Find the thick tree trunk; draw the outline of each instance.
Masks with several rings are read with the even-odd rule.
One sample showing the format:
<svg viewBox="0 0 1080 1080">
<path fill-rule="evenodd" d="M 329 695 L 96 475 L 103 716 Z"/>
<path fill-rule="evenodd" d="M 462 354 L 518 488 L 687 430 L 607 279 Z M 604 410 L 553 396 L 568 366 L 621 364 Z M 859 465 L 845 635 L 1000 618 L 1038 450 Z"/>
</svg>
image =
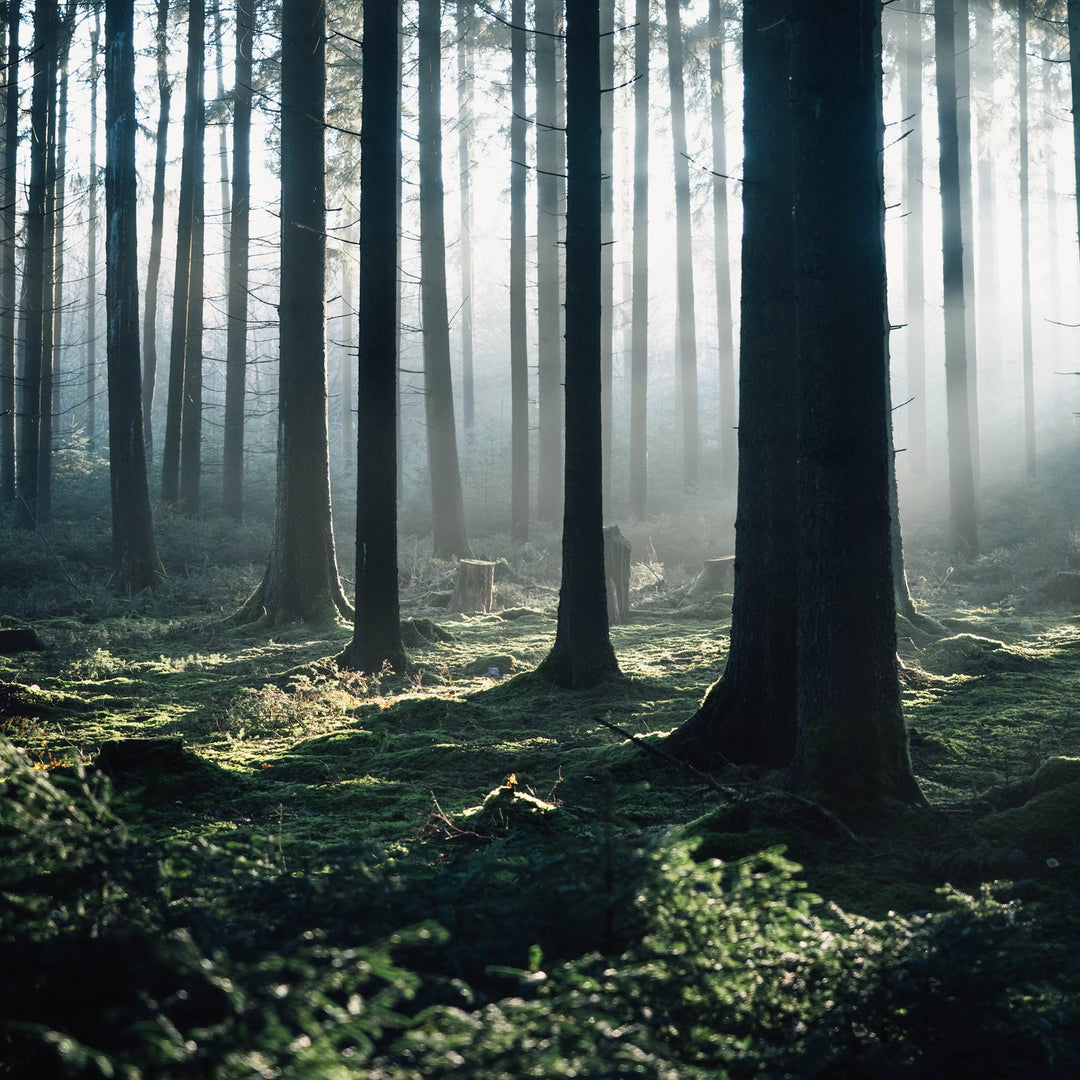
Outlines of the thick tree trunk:
<svg viewBox="0 0 1080 1080">
<path fill-rule="evenodd" d="M 459 205 L 460 225 L 459 256 L 461 291 L 461 333 L 463 422 L 467 435 L 475 425 L 474 358 L 473 339 L 473 276 L 471 240 L 472 222 L 471 190 L 470 186 L 473 118 L 471 89 L 475 75 L 475 0 L 456 0 L 458 33 L 457 66 L 458 108 Z"/>
<path fill-rule="evenodd" d="M 798 367 L 800 562 L 798 660 L 798 742 L 792 776 L 798 787 L 830 803 L 873 805 L 923 801 L 912 772 L 896 667 L 896 638 L 890 543 L 887 332 L 882 155 L 880 0 L 836 0 L 825 8 L 813 0 L 794 0 L 792 63 L 792 130 Z"/>
<path fill-rule="evenodd" d="M 959 559 L 973 558 L 978 552 L 978 536 L 974 468 L 972 453 L 969 386 L 967 371 L 964 301 L 965 296 L 956 103 L 954 9 L 953 0 L 937 0 L 935 11 L 935 44 L 939 139 L 939 172 L 942 219 L 946 388 L 947 395 L 950 511 L 953 551 Z"/>
<path fill-rule="evenodd" d="M 511 139 L 510 305 L 511 429 L 511 536 L 516 543 L 523 543 L 528 539 L 530 498 L 527 323 L 526 152 L 526 59 L 525 0 L 515 0 L 512 9 L 512 47 L 511 76 L 512 98 Z"/>
<path fill-rule="evenodd" d="M 670 737 L 670 746 L 677 754 L 706 768 L 729 761 L 776 767 L 789 766 L 795 748 L 796 636 L 798 586 L 794 273 L 792 223 L 788 0 L 747 0 L 743 17 L 744 103 L 744 158 L 738 481 L 735 574 L 730 650 L 723 678 L 711 688 L 697 713 Z"/>
<path fill-rule="evenodd" d="M 906 328 L 904 332 L 906 344 L 909 405 L 905 406 L 907 419 L 907 454 L 912 472 L 919 477 L 925 476 L 927 465 L 927 408 L 925 338 L 925 289 L 923 148 L 924 144 L 923 81 L 922 0 L 911 0 L 911 10 L 905 16 L 904 50 L 905 60 L 902 70 L 902 110 L 905 117 L 911 117 L 910 132 L 903 142 L 903 172 L 901 202 L 906 216 L 905 246 Z"/>
<path fill-rule="evenodd" d="M 563 351 L 562 347 L 560 277 L 560 221 L 563 211 L 566 156 L 560 105 L 556 37 L 560 4 L 557 0 L 535 0 L 536 137 L 538 389 L 537 515 L 543 522 L 558 523 L 562 510 Z"/>
<path fill-rule="evenodd" d="M 400 633 L 397 548 L 397 430 L 396 426 L 397 372 L 397 220 L 398 180 L 395 149 L 400 143 L 398 5 L 369 0 L 365 5 L 361 147 L 360 248 L 358 423 L 356 598 L 353 638 L 339 659 L 343 666 L 377 674 L 386 662 L 399 671 L 408 664 Z"/>
<path fill-rule="evenodd" d="M 684 486 L 688 491 L 698 486 L 700 470 L 696 333 L 695 320 L 691 210 L 683 76 L 683 48 L 680 9 L 680 0 L 666 0 L 668 63 L 673 143 L 676 214 L 677 336 L 677 364 L 680 387 Z"/>
<path fill-rule="evenodd" d="M 601 153 L 601 231 L 603 243 L 601 265 L 601 367 L 602 389 L 602 488 L 605 508 L 611 506 L 612 437 L 613 433 L 613 376 L 614 226 L 614 121 L 615 41 L 614 36 L 615 0 L 600 0 Z"/>
<path fill-rule="evenodd" d="M 732 289 L 728 223 L 726 121 L 724 86 L 724 51 L 726 24 L 720 0 L 710 0 L 709 13 L 711 104 L 713 221 L 714 227 L 714 275 L 716 299 L 719 382 L 719 437 L 721 486 L 726 491 L 734 491 L 737 481 L 737 425 L 736 370 L 733 341 Z"/>
<path fill-rule="evenodd" d="M 1037 471 L 1035 419 L 1030 252 L 1030 162 L 1028 128 L 1029 97 L 1027 44 L 1028 0 L 1018 0 L 1017 9 L 1018 33 L 1019 173 L 1021 289 L 1021 316 L 1025 470 L 1028 476 L 1035 476 Z"/>
<path fill-rule="evenodd" d="M 630 514 L 637 521 L 644 521 L 647 511 L 648 321 L 649 317 L 648 286 L 649 106 L 650 91 L 649 18 L 649 0 L 636 0 L 635 19 L 635 42 L 636 79 L 634 91 L 634 130 L 632 274 L 630 428 Z"/>
<path fill-rule="evenodd" d="M 331 512 L 327 410 L 325 331 L 325 167 L 324 122 L 326 79 L 325 42 L 326 9 L 323 0 L 284 0 L 282 7 L 282 88 L 281 153 L 292 166 L 282 172 L 279 382 L 276 507 L 273 539 L 267 569 L 260 587 L 236 617 L 243 622 L 258 619 L 267 625 L 296 621 L 317 622 L 354 614 L 342 591 L 338 575 Z"/>
<path fill-rule="evenodd" d="M 157 374 L 157 309 L 163 233 L 167 144 L 172 88 L 167 66 L 169 0 L 158 0 L 155 39 L 159 104 L 155 144 L 156 152 L 152 201 L 151 232 L 146 278 L 143 330 L 143 406 L 144 439 L 148 460 L 153 458 L 153 429 L 152 420 Z"/>
<path fill-rule="evenodd" d="M 162 459 L 161 499 L 167 503 L 176 503 L 180 496 L 181 474 L 181 449 L 185 407 L 186 365 L 189 352 L 189 307 L 192 300 L 193 242 L 197 186 L 202 177 L 204 103 L 202 90 L 204 73 L 203 46 L 205 13 L 203 0 L 190 0 L 189 7 L 185 109 L 174 278 L 166 423 Z"/>
<path fill-rule="evenodd" d="M 20 0 L 8 0 L 8 17 L 6 29 L 6 64 L 4 72 L 4 127 L 3 180 L 0 186 L 0 505 L 8 505 L 15 500 L 15 415 L 16 407 L 15 376 L 16 310 L 17 306 L 16 219 L 15 208 L 17 196 L 20 47 Z"/>
<path fill-rule="evenodd" d="M 113 559 L 110 587 L 125 595 L 155 586 L 164 575 L 154 544 L 146 463 L 142 434 L 139 328 L 137 230 L 134 21 L 134 0 L 106 0 L 106 157 L 105 184 L 107 224 L 106 235 L 106 269 L 107 347 Z"/>
<path fill-rule="evenodd" d="M 420 0 L 418 30 L 419 52 L 419 83 L 418 106 L 421 234 L 421 293 L 428 456 L 433 522 L 433 547 L 436 558 L 469 555 L 457 445 L 450 355 L 445 262 L 444 193 L 442 174 L 441 87 L 441 0 Z"/>
<path fill-rule="evenodd" d="M 1076 191 L 1080 194 L 1080 0 L 1068 0 L 1067 9 L 1067 16 L 1069 47 L 1069 65 L 1071 80 L 1071 99 L 1074 175 Z M 1080 196 L 1074 200 L 1076 205 L 1077 227 L 1077 234 L 1080 238 Z"/>
<path fill-rule="evenodd" d="M 256 0 L 238 0 L 236 20 L 235 85 L 233 100 L 233 172 L 229 240 L 225 402 L 223 464 L 223 512 L 237 521 L 243 517 L 244 420 L 247 368 L 250 187 L 250 146 L 252 99 L 252 54 Z M 346 400 L 343 406 L 351 419 L 351 400 Z"/>
<path fill-rule="evenodd" d="M 561 584 L 555 644 L 538 669 L 538 675 L 560 686 L 575 689 L 589 688 L 620 673 L 609 635 L 604 566 L 601 421 L 601 144 L 598 6 L 591 0 L 567 0 L 567 90 L 566 375 L 566 440 Z"/>
<path fill-rule="evenodd" d="M 50 237 L 47 206 L 49 112 L 55 78 L 57 27 L 57 0 L 37 0 L 34 16 L 34 38 L 28 202 L 25 230 L 25 256 L 23 270 L 21 397 L 19 404 L 19 438 L 17 464 L 17 498 L 14 521 L 17 528 L 34 529 L 37 523 L 40 441 L 41 386 L 48 288 L 46 255 Z"/>
</svg>

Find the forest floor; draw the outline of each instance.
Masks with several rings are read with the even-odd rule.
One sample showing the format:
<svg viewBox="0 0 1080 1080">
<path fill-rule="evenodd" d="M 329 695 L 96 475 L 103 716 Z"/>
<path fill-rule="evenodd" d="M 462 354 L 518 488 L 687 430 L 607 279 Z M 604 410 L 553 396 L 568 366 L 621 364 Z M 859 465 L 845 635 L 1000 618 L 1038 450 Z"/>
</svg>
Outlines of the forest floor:
<svg viewBox="0 0 1080 1080">
<path fill-rule="evenodd" d="M 688 717 L 724 665 L 731 596 L 690 597 L 694 568 L 635 563 L 631 622 L 611 630 L 624 678 L 586 694 L 556 690 L 530 674 L 553 641 L 558 587 L 549 560 L 499 562 L 495 612 L 446 615 L 455 567 L 416 556 L 403 569 L 403 611 L 414 671 L 365 679 L 334 664 L 352 629 L 343 623 L 259 631 L 228 621 L 260 576 L 261 529 L 162 518 L 158 536 L 171 577 L 156 593 L 119 600 L 102 588 L 109 541 L 104 525 L 58 523 L 37 537 L 0 535 L 0 627 L 33 627 L 46 649 L 0 657 L 0 969 L 25 972 L 0 995 L 0 1076 L 807 1076 L 1064 1075 L 1076 1064 L 1080 864 L 1080 603 L 1047 599 L 1046 582 L 1069 563 L 1075 533 L 1026 535 L 1011 516 L 991 554 L 952 569 L 929 530 L 908 552 L 914 596 L 941 631 L 900 627 L 904 703 L 916 775 L 931 809 L 847 822 L 783 790 L 782 777 L 731 767 L 710 783 L 662 758 L 662 735 Z M 109 739 L 181 738 L 181 754 L 105 770 L 94 766 Z"/>
</svg>

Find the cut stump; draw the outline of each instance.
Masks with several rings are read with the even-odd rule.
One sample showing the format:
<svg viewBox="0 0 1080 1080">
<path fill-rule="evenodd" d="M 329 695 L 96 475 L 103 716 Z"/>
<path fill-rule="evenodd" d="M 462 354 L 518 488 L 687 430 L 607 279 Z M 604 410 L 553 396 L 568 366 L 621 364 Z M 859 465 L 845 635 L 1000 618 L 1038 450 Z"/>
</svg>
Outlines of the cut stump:
<svg viewBox="0 0 1080 1080">
<path fill-rule="evenodd" d="M 462 559 L 459 563 L 459 569 L 456 590 L 448 608 L 450 612 L 466 613 L 483 612 L 490 612 L 494 602 L 494 579 L 495 563 L 478 560 Z"/>
<path fill-rule="evenodd" d="M 727 556 L 719 558 L 705 560 L 702 571 L 690 587 L 689 594 L 697 596 L 729 593 L 733 592 L 735 556 Z"/>
<path fill-rule="evenodd" d="M 617 525 L 604 529 L 604 554 L 608 617 L 610 625 L 626 623 L 629 619 L 630 570 L 631 566 L 631 543 L 621 533 Z"/>
</svg>

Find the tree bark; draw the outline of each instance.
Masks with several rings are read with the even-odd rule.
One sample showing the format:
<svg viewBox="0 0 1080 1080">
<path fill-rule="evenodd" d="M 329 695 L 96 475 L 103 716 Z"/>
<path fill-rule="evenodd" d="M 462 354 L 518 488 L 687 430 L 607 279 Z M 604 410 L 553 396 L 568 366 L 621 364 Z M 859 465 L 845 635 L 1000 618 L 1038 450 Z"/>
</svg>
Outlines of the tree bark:
<svg viewBox="0 0 1080 1080">
<path fill-rule="evenodd" d="M 1028 128 L 1029 99 L 1027 43 L 1028 0 L 1017 0 L 1018 35 L 1019 173 L 1021 289 L 1021 316 L 1025 471 L 1028 476 L 1035 476 L 1037 471 L 1035 421 L 1030 252 L 1030 162 Z"/>
<path fill-rule="evenodd" d="M 510 261 L 511 471 L 511 536 L 514 542 L 523 543 L 528 539 L 530 494 L 527 321 L 526 150 L 526 41 L 524 0 L 514 0 L 511 17 L 512 29 L 511 85 L 512 89 L 510 212 Z"/>
<path fill-rule="evenodd" d="M 456 0 L 458 35 L 457 62 L 459 121 L 458 135 L 460 236 L 459 247 L 461 294 L 461 334 L 463 421 L 467 435 L 475 427 L 475 413 L 473 323 L 472 209 L 470 188 L 473 114 L 472 109 L 472 86 L 475 75 L 475 0 Z"/>
<path fill-rule="evenodd" d="M 601 421 L 601 144 L 598 6 L 591 0 L 567 0 L 567 278 L 565 298 L 566 324 L 566 433 L 561 583 L 555 644 L 537 669 L 538 675 L 562 687 L 583 690 L 620 674 L 609 636 L 604 566 Z"/>
<path fill-rule="evenodd" d="M 6 65 L 4 75 L 4 128 L 3 181 L 0 187 L 0 505 L 8 505 L 15 500 L 15 413 L 16 409 L 15 376 L 16 310 L 17 306 L 16 217 L 15 210 L 17 195 L 20 46 L 20 0 L 8 0 L 8 17 L 6 29 Z"/>
<path fill-rule="evenodd" d="M 895 802 L 924 802 L 912 772 L 896 667 L 896 638 L 890 542 L 887 331 L 882 155 L 880 0 L 836 0 L 825 8 L 812 0 L 794 0 L 792 79 L 794 234 L 798 368 L 800 562 L 798 656 L 798 742 L 791 776 L 797 787 L 829 803 L 877 807 Z"/>
<path fill-rule="evenodd" d="M 644 520 L 647 512 L 648 376 L 648 321 L 649 317 L 648 286 L 649 108 L 650 89 L 649 54 L 650 31 L 649 20 L 649 0 L 636 0 L 635 55 L 636 60 L 634 160 L 631 345 L 630 463 L 630 513 L 636 521 Z"/>
<path fill-rule="evenodd" d="M 672 752 L 705 768 L 731 761 L 783 768 L 791 763 L 795 745 L 799 522 L 797 508 L 795 323 L 792 218 L 788 0 L 746 0 L 743 23 L 744 107 L 743 133 L 744 157 L 738 478 L 734 595 L 729 656 L 722 679 L 709 690 L 698 712 L 669 737 Z"/>
<path fill-rule="evenodd" d="M 680 9 L 680 0 L 666 0 L 668 63 L 673 144 L 676 213 L 677 339 L 677 365 L 680 388 L 684 488 L 693 490 L 699 482 L 700 464 L 696 341 L 690 189 L 683 76 L 683 48 Z"/>
<path fill-rule="evenodd" d="M 600 7 L 601 151 L 601 232 L 603 245 L 601 255 L 601 367 L 602 389 L 602 483 L 604 506 L 611 507 L 611 484 L 614 393 L 613 388 L 613 340 L 614 326 L 613 313 L 614 291 L 614 165 L 615 41 L 614 36 L 615 0 L 601 0 Z"/>
<path fill-rule="evenodd" d="M 965 296 L 956 103 L 954 9 L 953 0 L 938 0 L 935 9 L 935 44 L 939 139 L 939 174 L 942 220 L 946 387 L 947 401 L 951 542 L 957 558 L 968 559 L 978 554 L 978 532 L 967 371 L 964 301 Z"/>
<path fill-rule="evenodd" d="M 398 671 L 408 664 L 400 633 L 397 548 L 397 311 L 397 218 L 398 184 L 395 147 L 400 144 L 398 4 L 366 0 L 364 16 L 361 140 L 360 246 L 358 421 L 356 600 L 352 641 L 339 659 L 343 666 L 377 674 L 387 662 Z"/>
<path fill-rule="evenodd" d="M 233 99 L 233 167 L 229 237 L 225 407 L 223 461 L 223 511 L 230 519 L 241 520 L 244 508 L 243 480 L 247 357 L 250 194 L 250 145 L 252 101 L 252 56 L 256 0 L 238 0 L 236 17 L 235 84 Z M 346 400 L 343 406 L 350 417 L 351 402 Z"/>
<path fill-rule="evenodd" d="M 97 351 L 98 277 L 98 162 L 97 153 L 98 131 L 98 85 L 100 74 L 98 59 L 100 38 L 101 12 L 95 6 L 93 27 L 91 34 L 90 78 L 91 82 L 88 199 L 87 262 L 87 324 L 85 361 L 86 435 L 88 448 L 92 452 L 96 451 L 97 437 L 98 356 Z"/>
<path fill-rule="evenodd" d="M 441 0 L 420 0 L 418 30 L 419 52 L 419 83 L 418 106 L 421 234 L 421 297 L 429 474 L 433 520 L 433 546 L 435 557 L 469 556 L 457 444 L 450 356 L 445 261 L 444 194 L 442 174 L 441 85 Z"/>
<path fill-rule="evenodd" d="M 107 0 L 105 25 L 106 131 L 106 308 L 112 526 L 112 574 L 109 586 L 118 593 L 129 594 L 154 587 L 164 575 L 154 542 L 143 437 L 139 342 L 135 101 L 134 0 Z"/>
<path fill-rule="evenodd" d="M 274 531 L 267 569 L 260 587 L 236 617 L 241 621 L 260 620 L 265 626 L 294 621 L 317 622 L 355 614 L 342 593 L 337 569 L 330 496 L 325 333 L 325 167 L 324 122 L 326 82 L 326 10 L 324 0 L 284 0 L 282 7 L 282 89 L 281 154 L 292 166 L 282 171 L 279 383 L 276 505 Z"/>
<path fill-rule="evenodd" d="M 152 420 L 157 374 L 157 324 L 158 292 L 163 234 L 167 145 L 172 88 L 167 66 L 169 0 L 158 0 L 155 39 L 159 104 L 155 144 L 156 152 L 152 201 L 151 233 L 146 278 L 143 330 L 143 407 L 144 439 L 148 460 L 153 458 L 153 427 Z"/>
</svg>

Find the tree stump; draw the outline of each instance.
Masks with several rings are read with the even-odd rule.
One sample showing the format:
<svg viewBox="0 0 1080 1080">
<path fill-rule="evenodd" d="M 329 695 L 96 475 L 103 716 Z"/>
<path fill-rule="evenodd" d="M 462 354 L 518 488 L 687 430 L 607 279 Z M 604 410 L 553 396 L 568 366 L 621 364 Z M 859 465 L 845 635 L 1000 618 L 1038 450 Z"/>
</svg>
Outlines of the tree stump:
<svg viewBox="0 0 1080 1080">
<path fill-rule="evenodd" d="M 630 606 L 629 602 L 631 555 L 631 543 L 621 533 L 617 526 L 604 528 L 604 555 L 608 618 L 610 625 L 628 623 Z"/>
<path fill-rule="evenodd" d="M 705 560 L 702 571 L 690 587 L 689 595 L 708 595 L 728 593 L 733 592 L 735 556 L 730 556 Z"/>
<path fill-rule="evenodd" d="M 450 612 L 470 613 L 491 611 L 494 600 L 494 579 L 495 563 L 470 559 L 461 559 L 459 563 L 459 569 L 456 590 L 448 608 Z"/>
</svg>

